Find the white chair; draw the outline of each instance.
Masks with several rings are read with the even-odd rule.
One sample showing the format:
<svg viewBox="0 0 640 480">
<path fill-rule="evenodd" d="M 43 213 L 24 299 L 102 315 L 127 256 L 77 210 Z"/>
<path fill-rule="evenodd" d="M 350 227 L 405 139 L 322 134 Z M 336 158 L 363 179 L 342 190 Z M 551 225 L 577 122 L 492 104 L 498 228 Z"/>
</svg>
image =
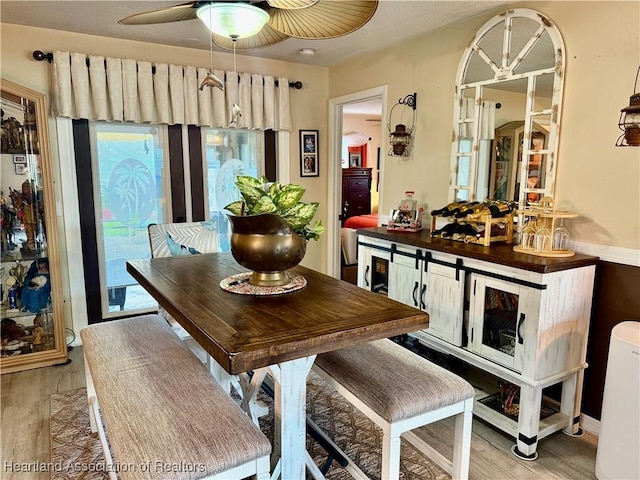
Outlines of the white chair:
<svg viewBox="0 0 640 480">
<path fill-rule="evenodd" d="M 218 242 L 217 225 L 212 222 L 192 222 L 184 223 L 152 224 L 148 226 L 148 232 L 152 259 L 156 258 L 207 253 L 214 253 L 219 251 Z M 207 354 L 175 320 L 170 314 L 159 307 L 159 312 L 169 323 L 174 331 L 203 363 L 209 361 Z"/>
<path fill-rule="evenodd" d="M 201 222 L 179 223 L 152 224 L 148 226 L 151 254 L 152 258 L 197 254 L 202 253 L 214 253 L 220 251 L 218 230 L 219 230 L 217 223 L 212 221 L 205 221 Z"/>
<path fill-rule="evenodd" d="M 226 227 L 221 229 L 217 222 L 211 221 L 201 222 L 153 224 L 148 226 L 148 231 L 152 258 L 210 253 L 220 252 L 220 241 L 223 237 L 218 234 L 220 230 L 227 231 Z M 243 394 L 236 377 L 230 375 L 212 358 L 208 354 L 170 314 L 160 307 L 159 312 L 169 323 L 174 331 L 203 363 L 207 363 L 210 372 L 227 391 L 232 385 L 239 395 Z"/>
</svg>

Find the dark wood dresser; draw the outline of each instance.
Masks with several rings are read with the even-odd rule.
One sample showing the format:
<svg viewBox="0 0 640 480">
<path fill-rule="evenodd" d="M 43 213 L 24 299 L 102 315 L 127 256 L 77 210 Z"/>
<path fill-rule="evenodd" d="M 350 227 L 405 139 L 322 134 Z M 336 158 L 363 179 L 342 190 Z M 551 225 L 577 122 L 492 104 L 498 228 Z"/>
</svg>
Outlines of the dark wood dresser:
<svg viewBox="0 0 640 480">
<path fill-rule="evenodd" d="M 350 217 L 360 215 L 371 214 L 371 192 L 372 168 L 355 168 L 350 168 L 342 169 L 342 211 L 343 221 Z"/>
</svg>

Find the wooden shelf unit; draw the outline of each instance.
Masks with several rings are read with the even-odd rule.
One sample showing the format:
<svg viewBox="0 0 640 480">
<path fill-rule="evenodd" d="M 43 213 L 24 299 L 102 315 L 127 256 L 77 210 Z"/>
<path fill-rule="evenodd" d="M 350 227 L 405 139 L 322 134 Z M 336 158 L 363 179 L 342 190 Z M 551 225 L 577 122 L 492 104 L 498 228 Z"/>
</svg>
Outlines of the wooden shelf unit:
<svg viewBox="0 0 640 480">
<path fill-rule="evenodd" d="M 571 257 L 575 255 L 574 251 L 568 249 L 558 250 L 553 249 L 553 238 L 556 227 L 556 223 L 558 219 L 576 218 L 580 215 L 576 212 L 560 210 L 556 210 L 549 212 L 541 208 L 531 207 L 533 208 L 521 209 L 516 212 L 523 217 L 536 217 L 538 224 L 541 220 L 549 230 L 551 235 L 550 250 L 540 251 L 529 248 L 524 248 L 520 245 L 513 246 L 515 252 L 542 257 L 559 258 Z"/>
<path fill-rule="evenodd" d="M 491 243 L 502 242 L 509 244 L 513 243 L 513 233 L 514 227 L 513 218 L 513 214 L 510 214 L 500 217 L 495 218 L 490 215 L 483 215 L 477 219 L 469 220 L 480 224 L 484 224 L 485 226 L 484 236 L 472 241 L 466 240 L 465 238 L 459 239 L 448 237 L 445 239 L 486 246 L 490 246 Z M 506 223 L 507 225 L 507 230 L 506 235 L 496 236 L 491 236 L 491 224 Z M 438 217 L 431 216 L 431 231 L 436 230 L 436 220 Z M 459 219 L 455 221 L 468 221 L 463 218 Z"/>
</svg>

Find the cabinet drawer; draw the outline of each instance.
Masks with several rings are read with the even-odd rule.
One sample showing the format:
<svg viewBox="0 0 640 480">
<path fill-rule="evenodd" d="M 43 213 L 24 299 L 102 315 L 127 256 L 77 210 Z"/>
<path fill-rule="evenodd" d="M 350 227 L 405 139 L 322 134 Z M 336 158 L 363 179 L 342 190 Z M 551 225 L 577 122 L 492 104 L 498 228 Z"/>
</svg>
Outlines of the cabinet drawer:
<svg viewBox="0 0 640 480">
<path fill-rule="evenodd" d="M 343 171 L 343 176 L 354 176 L 352 177 L 359 176 L 370 177 L 371 175 L 371 169 L 369 168 L 355 168 L 351 167 L 353 168 L 345 169 Z"/>
<path fill-rule="evenodd" d="M 365 215 L 370 214 L 370 207 L 367 205 L 351 205 L 348 210 L 350 215 L 350 216 Z"/>
<path fill-rule="evenodd" d="M 368 191 L 370 187 L 370 183 L 368 179 L 363 178 L 359 178 L 357 179 L 349 179 L 349 188 L 351 191 L 358 190 L 363 190 Z"/>
<path fill-rule="evenodd" d="M 349 202 L 353 204 L 369 204 L 370 200 L 370 195 L 368 191 L 363 191 L 365 192 L 359 191 L 352 191 L 349 195 Z"/>
<path fill-rule="evenodd" d="M 349 200 L 349 204 L 348 209 L 352 211 L 358 211 L 360 212 L 366 210 L 370 210 L 370 201 L 369 197 L 360 197 L 351 195 Z"/>
</svg>

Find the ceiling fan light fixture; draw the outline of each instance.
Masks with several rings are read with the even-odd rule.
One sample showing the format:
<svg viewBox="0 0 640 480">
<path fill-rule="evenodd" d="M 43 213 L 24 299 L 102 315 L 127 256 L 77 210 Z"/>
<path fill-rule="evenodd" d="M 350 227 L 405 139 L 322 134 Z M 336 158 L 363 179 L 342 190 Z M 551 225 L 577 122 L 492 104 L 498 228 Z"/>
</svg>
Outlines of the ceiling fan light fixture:
<svg viewBox="0 0 640 480">
<path fill-rule="evenodd" d="M 258 33 L 269 20 L 269 15 L 265 10 L 249 4 L 239 3 L 228 3 L 212 3 L 203 5 L 197 9 L 197 17 L 214 33 L 222 36 L 240 38 L 249 37 Z"/>
</svg>

